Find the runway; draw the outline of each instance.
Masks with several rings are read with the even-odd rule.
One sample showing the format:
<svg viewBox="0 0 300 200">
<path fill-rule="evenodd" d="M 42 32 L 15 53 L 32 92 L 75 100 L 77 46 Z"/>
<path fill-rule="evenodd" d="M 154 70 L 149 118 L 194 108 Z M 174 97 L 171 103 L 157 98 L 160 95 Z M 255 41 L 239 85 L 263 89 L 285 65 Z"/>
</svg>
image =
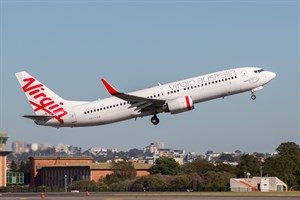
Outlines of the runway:
<svg viewBox="0 0 300 200">
<path fill-rule="evenodd" d="M 203 192 L 202 193 L 194 192 L 189 193 L 185 192 L 179 193 L 166 193 L 163 192 L 159 193 L 90 193 L 88 197 L 86 193 L 44 193 L 44 199 L 53 200 L 138 200 L 153 200 L 151 199 L 160 200 L 179 200 L 183 199 L 194 200 L 299 200 L 300 196 L 300 192 L 269 193 L 238 193 L 226 192 L 222 193 L 218 192 L 214 193 L 208 192 L 207 193 Z M 4 193 L 0 195 L 0 200 L 28 200 L 43 199 L 41 193 Z"/>
</svg>

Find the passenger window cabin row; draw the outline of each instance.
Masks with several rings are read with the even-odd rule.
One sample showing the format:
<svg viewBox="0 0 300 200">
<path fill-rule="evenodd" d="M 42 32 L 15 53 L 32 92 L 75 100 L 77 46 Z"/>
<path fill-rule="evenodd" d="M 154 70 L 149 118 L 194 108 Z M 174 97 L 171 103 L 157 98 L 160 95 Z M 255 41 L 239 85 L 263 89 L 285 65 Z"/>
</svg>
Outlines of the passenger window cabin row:
<svg viewBox="0 0 300 200">
<path fill-rule="evenodd" d="M 225 81 L 234 80 L 232 79 L 237 79 L 237 76 L 233 76 L 235 77 L 231 77 L 217 80 L 218 81 L 212 81 L 207 83 L 199 84 L 197 85 L 184 88 L 182 89 L 184 90 L 197 89 L 195 88 L 203 87 L 220 83 Z M 110 105 L 95 109 L 92 109 L 88 111 L 85 111 L 84 114 L 87 114 L 99 112 L 103 110 L 106 110 L 114 108 L 121 106 L 123 106 L 127 104 L 130 104 L 130 102 L 120 102 L 122 103 Z M 148 100 L 149 98 L 153 99 L 154 98 L 158 98 L 164 96 L 164 93 L 160 93 L 155 95 L 147 96 Z M 176 90 L 175 90 L 167 92 L 168 95 L 176 93 L 181 91 L 178 89 Z"/>
</svg>

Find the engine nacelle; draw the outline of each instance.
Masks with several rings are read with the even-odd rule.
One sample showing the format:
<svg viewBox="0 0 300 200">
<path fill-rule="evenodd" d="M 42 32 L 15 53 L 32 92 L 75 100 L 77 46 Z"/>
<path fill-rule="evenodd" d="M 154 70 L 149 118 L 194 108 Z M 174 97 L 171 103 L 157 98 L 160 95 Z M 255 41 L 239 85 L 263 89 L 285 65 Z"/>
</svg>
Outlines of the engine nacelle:
<svg viewBox="0 0 300 200">
<path fill-rule="evenodd" d="M 194 109 L 194 105 L 191 96 L 186 96 L 182 97 L 179 97 L 175 99 L 167 100 L 166 104 L 167 106 L 167 111 L 171 113 L 171 114 L 175 114 L 188 111 Z"/>
</svg>

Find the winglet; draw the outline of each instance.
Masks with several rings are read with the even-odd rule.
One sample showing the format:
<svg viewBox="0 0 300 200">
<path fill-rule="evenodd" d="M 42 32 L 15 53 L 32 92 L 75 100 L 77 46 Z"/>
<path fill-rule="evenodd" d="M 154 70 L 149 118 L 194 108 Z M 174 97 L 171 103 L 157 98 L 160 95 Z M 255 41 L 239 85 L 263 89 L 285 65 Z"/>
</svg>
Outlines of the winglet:
<svg viewBox="0 0 300 200">
<path fill-rule="evenodd" d="M 111 95 L 115 95 L 119 94 L 119 93 L 116 88 L 115 88 L 104 79 L 101 79 L 102 82 L 108 91 Z"/>
</svg>

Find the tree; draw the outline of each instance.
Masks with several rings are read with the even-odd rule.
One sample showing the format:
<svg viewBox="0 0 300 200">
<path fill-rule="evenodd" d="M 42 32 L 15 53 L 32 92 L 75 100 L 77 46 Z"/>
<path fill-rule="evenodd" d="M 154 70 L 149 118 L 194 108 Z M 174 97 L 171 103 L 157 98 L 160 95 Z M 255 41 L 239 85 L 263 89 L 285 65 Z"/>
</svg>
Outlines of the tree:
<svg viewBox="0 0 300 200">
<path fill-rule="evenodd" d="M 112 166 L 113 174 L 119 176 L 117 177 L 121 177 L 125 180 L 126 179 L 131 179 L 135 177 L 136 177 L 136 171 L 132 163 L 127 161 L 120 161 L 118 162 L 112 162 Z"/>
<path fill-rule="evenodd" d="M 287 142 L 285 143 L 281 143 L 276 150 L 281 158 L 284 158 L 291 161 L 293 164 L 292 166 L 288 166 L 291 167 L 293 172 L 295 171 L 299 171 L 300 169 L 300 146 L 293 142 Z"/>
<path fill-rule="evenodd" d="M 243 153 L 239 150 L 235 150 L 234 153 L 238 155 L 242 154 Z"/>
<path fill-rule="evenodd" d="M 100 192 L 107 192 L 108 190 L 108 186 L 102 181 L 98 181 L 97 185 L 99 193 Z"/>
<path fill-rule="evenodd" d="M 98 191 L 98 187 L 96 182 L 94 181 L 84 180 L 80 180 L 82 181 L 77 181 L 72 184 L 71 184 L 67 187 L 71 190 L 79 190 L 80 192 L 91 191 Z"/>
<path fill-rule="evenodd" d="M 167 176 L 159 174 L 154 174 L 156 175 L 150 175 L 146 176 L 138 177 L 133 184 L 132 189 L 134 191 L 166 191 L 169 186 L 169 176 Z"/>
<path fill-rule="evenodd" d="M 158 158 L 155 163 L 150 169 L 151 174 L 160 174 L 158 173 L 165 175 L 176 175 L 181 171 L 180 168 L 179 164 L 172 158 L 162 157 L 163 158 Z"/>
<path fill-rule="evenodd" d="M 179 176 L 175 176 L 172 181 L 171 179 L 170 186 L 170 188 L 168 188 L 172 191 L 186 191 L 188 189 L 193 188 L 193 181 L 192 177 L 191 177 L 187 175 L 181 175 Z"/>
<path fill-rule="evenodd" d="M 207 151 L 207 153 L 205 155 L 213 154 L 214 152 L 211 150 Z"/>
<path fill-rule="evenodd" d="M 230 178 L 234 178 L 235 176 L 235 175 L 225 172 L 220 172 L 208 171 L 204 176 L 204 183 L 203 183 L 205 187 L 220 188 L 224 188 L 229 187 L 229 184 Z"/>
<path fill-rule="evenodd" d="M 125 190 L 123 185 L 122 182 L 113 182 L 115 183 L 111 183 L 109 187 L 110 191 L 115 192 L 124 192 Z"/>
<path fill-rule="evenodd" d="M 252 154 L 258 158 L 264 158 L 267 156 L 263 153 L 254 152 L 254 153 Z"/>
<path fill-rule="evenodd" d="M 255 157 L 255 156 L 247 154 L 245 154 L 241 156 L 238 162 L 238 167 L 237 165 L 238 171 L 238 176 L 241 177 L 245 177 L 245 173 L 249 173 L 248 172 L 253 176 L 259 176 L 260 174 L 260 168 L 261 164 L 260 160 Z"/>
<path fill-rule="evenodd" d="M 112 162 L 112 163 L 111 167 L 113 172 L 111 175 L 107 175 L 104 180 L 105 183 L 109 185 L 116 182 L 123 181 L 127 179 L 132 179 L 136 177 L 136 171 L 132 163 L 127 161 L 122 161 L 118 162 Z"/>
<path fill-rule="evenodd" d="M 300 150 L 299 145 L 295 144 L 297 143 L 291 142 L 284 142 L 286 143 L 281 143 L 277 148 L 276 150 L 279 154 L 280 156 L 295 157 L 297 160 L 300 159 Z"/>
<path fill-rule="evenodd" d="M 227 172 L 231 174 L 236 175 L 237 173 L 237 168 L 232 166 L 229 164 L 220 163 L 216 163 L 216 165 L 214 167 L 214 171 L 217 172 Z"/>
<path fill-rule="evenodd" d="M 27 162 L 21 161 L 20 165 L 19 166 L 18 172 L 29 173 L 29 162 Z"/>
<path fill-rule="evenodd" d="M 13 172 L 17 172 L 18 170 L 17 169 L 17 165 L 15 161 L 13 159 L 11 163 L 10 170 Z"/>
<path fill-rule="evenodd" d="M 202 175 L 208 172 L 209 171 L 213 170 L 214 167 L 213 164 L 212 164 L 205 160 L 203 160 L 199 159 L 195 161 L 187 164 L 183 166 L 183 169 L 182 169 L 184 173 L 189 173 L 187 174 L 193 173 L 197 173 L 198 175 Z"/>
<path fill-rule="evenodd" d="M 143 156 L 143 150 L 141 150 L 134 148 L 135 149 L 130 149 L 128 152 L 128 156 L 131 157 L 138 157 Z"/>
<path fill-rule="evenodd" d="M 273 157 L 268 158 L 265 160 L 264 169 L 264 174 L 266 174 L 269 176 L 275 176 L 279 178 L 290 186 L 299 185 L 300 185 L 300 150 L 299 145 L 296 144 L 292 142 L 286 142 L 280 144 L 277 149 L 278 155 Z"/>
<path fill-rule="evenodd" d="M 232 156 L 234 155 L 230 154 L 222 153 L 218 159 L 219 161 L 224 162 L 233 162 L 237 160 Z"/>
</svg>

